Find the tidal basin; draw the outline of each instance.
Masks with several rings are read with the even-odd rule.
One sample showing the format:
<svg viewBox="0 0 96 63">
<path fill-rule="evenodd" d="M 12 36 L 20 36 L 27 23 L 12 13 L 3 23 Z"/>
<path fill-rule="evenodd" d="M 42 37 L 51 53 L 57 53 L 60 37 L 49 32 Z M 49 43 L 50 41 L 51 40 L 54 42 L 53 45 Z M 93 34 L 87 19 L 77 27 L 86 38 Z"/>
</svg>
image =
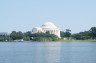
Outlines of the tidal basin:
<svg viewBox="0 0 96 63">
<path fill-rule="evenodd" d="M 0 63 L 96 63 L 96 42 L 85 42 L 87 41 L 83 42 L 84 41 L 80 42 L 0 42 Z"/>
</svg>

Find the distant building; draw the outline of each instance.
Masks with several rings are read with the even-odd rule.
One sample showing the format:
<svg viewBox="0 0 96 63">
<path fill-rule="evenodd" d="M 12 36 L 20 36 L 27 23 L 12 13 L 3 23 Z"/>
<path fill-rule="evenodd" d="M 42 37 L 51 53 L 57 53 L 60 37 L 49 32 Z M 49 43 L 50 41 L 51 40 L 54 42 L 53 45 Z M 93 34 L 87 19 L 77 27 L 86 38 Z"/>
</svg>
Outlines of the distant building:
<svg viewBox="0 0 96 63">
<path fill-rule="evenodd" d="M 6 32 L 0 32 L 0 35 L 3 35 L 1 36 L 6 35 L 10 35 Z"/>
<path fill-rule="evenodd" d="M 32 33 L 46 33 L 47 31 L 51 34 L 57 35 L 60 39 L 60 29 L 52 23 L 51 22 L 47 22 L 45 23 L 40 27 L 36 27 L 32 29 Z"/>
</svg>

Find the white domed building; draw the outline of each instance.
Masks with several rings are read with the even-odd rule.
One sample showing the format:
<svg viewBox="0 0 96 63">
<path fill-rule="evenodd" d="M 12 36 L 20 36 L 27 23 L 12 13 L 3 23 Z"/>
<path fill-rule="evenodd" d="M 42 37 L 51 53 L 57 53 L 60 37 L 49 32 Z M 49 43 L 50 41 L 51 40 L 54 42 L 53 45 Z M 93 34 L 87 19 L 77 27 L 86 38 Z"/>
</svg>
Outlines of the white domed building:
<svg viewBox="0 0 96 63">
<path fill-rule="evenodd" d="M 36 27 L 32 29 L 32 33 L 44 33 L 44 32 L 41 27 Z"/>
<path fill-rule="evenodd" d="M 46 33 L 47 31 L 51 34 L 57 35 L 60 39 L 60 29 L 52 23 L 51 22 L 47 22 L 45 23 L 40 27 L 36 27 L 32 29 L 32 33 Z"/>
</svg>

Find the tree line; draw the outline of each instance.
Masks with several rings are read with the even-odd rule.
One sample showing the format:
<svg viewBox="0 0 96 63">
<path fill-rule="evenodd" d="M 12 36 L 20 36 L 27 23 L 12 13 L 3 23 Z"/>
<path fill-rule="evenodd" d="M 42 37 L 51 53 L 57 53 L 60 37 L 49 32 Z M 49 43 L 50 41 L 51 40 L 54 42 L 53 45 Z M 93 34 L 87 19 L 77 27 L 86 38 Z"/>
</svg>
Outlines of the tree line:
<svg viewBox="0 0 96 63">
<path fill-rule="evenodd" d="M 43 33 L 34 33 L 33 35 L 31 31 L 30 31 L 23 33 L 20 31 L 18 32 L 14 31 L 13 31 L 9 34 L 11 35 L 0 35 L 0 41 L 8 41 L 21 40 L 22 39 L 26 41 L 55 41 L 59 39 L 56 35 L 52 34 L 49 34 L 49 32 Z"/>
<path fill-rule="evenodd" d="M 96 27 L 91 27 L 90 30 L 86 31 L 73 34 L 72 34 L 70 29 L 66 29 L 65 33 L 64 31 L 60 31 L 62 32 L 60 33 L 62 38 L 67 38 L 67 40 L 71 39 L 70 40 L 72 39 L 77 40 L 96 40 Z"/>
<path fill-rule="evenodd" d="M 49 34 L 49 32 L 43 33 L 38 33 L 32 34 L 32 32 L 30 31 L 23 33 L 21 31 L 17 32 L 15 31 L 13 31 L 9 34 L 11 35 L 0 35 L 0 41 L 11 41 L 18 40 L 22 39 L 26 41 L 56 41 L 61 39 L 59 38 L 55 35 L 53 34 Z M 72 34 L 70 29 L 66 29 L 65 33 L 64 31 L 62 31 L 60 32 L 61 38 L 62 39 L 66 38 L 66 40 L 74 39 L 75 40 L 95 40 L 96 38 L 96 27 L 91 27 L 90 30 L 86 31 L 73 34 Z"/>
<path fill-rule="evenodd" d="M 77 40 L 96 40 L 96 27 L 91 27 L 91 29 L 87 31 L 77 33 L 72 35 L 72 39 L 73 38 Z"/>
</svg>

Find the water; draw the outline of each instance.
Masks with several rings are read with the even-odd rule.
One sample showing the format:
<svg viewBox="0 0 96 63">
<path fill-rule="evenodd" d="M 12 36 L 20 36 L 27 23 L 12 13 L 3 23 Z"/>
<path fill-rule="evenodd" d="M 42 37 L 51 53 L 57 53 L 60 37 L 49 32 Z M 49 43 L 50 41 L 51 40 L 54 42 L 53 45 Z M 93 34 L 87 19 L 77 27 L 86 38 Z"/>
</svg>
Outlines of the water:
<svg viewBox="0 0 96 63">
<path fill-rule="evenodd" d="M 0 63 L 96 63 L 96 42 L 0 42 Z"/>
</svg>

